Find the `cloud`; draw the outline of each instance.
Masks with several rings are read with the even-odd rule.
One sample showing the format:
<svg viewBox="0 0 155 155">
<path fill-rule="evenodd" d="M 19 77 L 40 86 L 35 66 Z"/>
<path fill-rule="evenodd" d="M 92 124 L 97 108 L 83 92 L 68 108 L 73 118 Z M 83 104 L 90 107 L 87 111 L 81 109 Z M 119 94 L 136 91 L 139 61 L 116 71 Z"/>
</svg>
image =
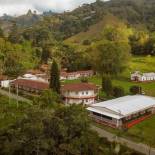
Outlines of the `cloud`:
<svg viewBox="0 0 155 155">
<path fill-rule="evenodd" d="M 71 10 L 84 3 L 90 3 L 96 1 L 94 0 L 0 0 L 0 16 L 6 13 L 10 15 L 20 15 L 27 12 L 29 9 L 34 10 L 41 13 L 41 12 L 51 10 L 60 12 L 66 10 Z"/>
</svg>

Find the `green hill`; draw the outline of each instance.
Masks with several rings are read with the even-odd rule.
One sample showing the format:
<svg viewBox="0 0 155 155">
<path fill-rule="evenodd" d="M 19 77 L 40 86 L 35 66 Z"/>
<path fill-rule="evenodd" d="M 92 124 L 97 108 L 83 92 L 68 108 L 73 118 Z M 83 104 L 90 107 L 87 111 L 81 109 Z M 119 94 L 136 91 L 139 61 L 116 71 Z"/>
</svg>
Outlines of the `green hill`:
<svg viewBox="0 0 155 155">
<path fill-rule="evenodd" d="M 100 41 L 102 39 L 102 35 L 103 31 L 106 26 L 111 26 L 116 27 L 127 30 L 130 34 L 132 33 L 132 29 L 127 27 L 126 23 L 111 14 L 107 14 L 109 15 L 104 16 L 102 20 L 96 24 L 93 25 L 89 27 L 87 31 L 81 32 L 65 40 L 64 43 L 73 47 L 80 49 L 84 49 L 88 47 L 92 44 L 97 41 Z"/>
</svg>

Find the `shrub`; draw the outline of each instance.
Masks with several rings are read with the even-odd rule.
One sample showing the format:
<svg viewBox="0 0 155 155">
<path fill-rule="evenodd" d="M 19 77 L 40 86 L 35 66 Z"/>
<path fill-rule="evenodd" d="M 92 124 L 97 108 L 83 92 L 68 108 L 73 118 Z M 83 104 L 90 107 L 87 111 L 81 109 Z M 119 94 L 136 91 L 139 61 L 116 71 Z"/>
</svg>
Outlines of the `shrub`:
<svg viewBox="0 0 155 155">
<path fill-rule="evenodd" d="M 91 41 L 89 40 L 84 40 L 83 43 L 83 45 L 91 45 Z"/>
<path fill-rule="evenodd" d="M 88 78 L 86 77 L 82 77 L 81 80 L 82 83 L 88 83 Z"/>
<path fill-rule="evenodd" d="M 141 86 L 135 85 L 130 87 L 130 92 L 132 95 L 141 94 L 142 94 L 142 90 Z"/>
<path fill-rule="evenodd" d="M 113 88 L 113 96 L 116 97 L 121 97 L 125 95 L 125 93 L 124 88 L 116 86 L 116 87 Z"/>
</svg>

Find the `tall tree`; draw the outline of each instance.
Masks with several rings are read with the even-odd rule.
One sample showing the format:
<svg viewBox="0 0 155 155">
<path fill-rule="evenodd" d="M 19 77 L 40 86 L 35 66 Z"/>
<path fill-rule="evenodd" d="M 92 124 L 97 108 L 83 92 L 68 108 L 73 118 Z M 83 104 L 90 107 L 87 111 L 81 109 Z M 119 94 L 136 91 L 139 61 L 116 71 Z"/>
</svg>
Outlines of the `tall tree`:
<svg viewBox="0 0 155 155">
<path fill-rule="evenodd" d="M 111 82 L 110 76 L 103 76 L 102 79 L 102 88 L 104 92 L 105 92 L 108 97 L 112 95 L 113 93 L 112 80 Z"/>
<path fill-rule="evenodd" d="M 54 60 L 51 67 L 50 74 L 50 87 L 51 89 L 59 94 L 60 92 L 60 74 L 57 62 Z"/>
<path fill-rule="evenodd" d="M 4 34 L 2 28 L 0 26 L 0 38 L 3 38 L 4 36 Z"/>
<path fill-rule="evenodd" d="M 101 43 L 97 44 L 93 52 L 93 57 L 92 55 L 93 61 L 94 66 L 99 73 L 103 76 L 104 74 L 111 75 L 116 75 L 123 71 L 127 66 L 128 65 L 128 61 L 130 57 L 129 50 L 130 52 L 130 45 L 129 47 L 128 43 L 118 42 L 108 41 L 104 41 Z"/>
<path fill-rule="evenodd" d="M 13 43 L 21 43 L 25 40 L 24 39 L 20 31 L 20 30 L 17 25 L 16 22 L 13 21 L 13 24 L 10 32 L 8 38 L 9 41 Z"/>
</svg>

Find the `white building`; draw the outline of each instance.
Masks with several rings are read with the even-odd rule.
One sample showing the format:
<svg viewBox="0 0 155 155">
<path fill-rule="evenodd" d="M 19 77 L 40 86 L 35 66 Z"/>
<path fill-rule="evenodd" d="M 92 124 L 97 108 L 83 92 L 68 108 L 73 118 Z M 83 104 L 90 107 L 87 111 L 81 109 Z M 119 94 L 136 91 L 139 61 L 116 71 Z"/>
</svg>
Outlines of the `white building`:
<svg viewBox="0 0 155 155">
<path fill-rule="evenodd" d="M 95 100 L 97 96 L 98 90 L 97 86 L 93 84 L 83 83 L 77 83 L 75 84 L 66 84 L 63 86 L 62 87 L 61 92 L 63 97 L 66 104 L 83 104 L 87 105 L 94 104 L 95 102 Z"/>
<path fill-rule="evenodd" d="M 155 79 L 155 73 L 151 72 L 153 73 L 142 73 L 138 71 L 137 71 L 131 74 L 131 80 L 134 81 L 140 82 L 144 82 L 147 81 L 145 82 L 150 81 L 154 81 Z"/>
<path fill-rule="evenodd" d="M 90 77 L 94 75 L 94 74 L 93 70 L 88 70 L 86 71 L 69 72 L 63 71 L 60 73 L 60 79 L 63 80 L 73 80 L 78 79 L 82 77 Z"/>
<path fill-rule="evenodd" d="M 137 95 L 133 96 L 126 96 L 99 103 L 91 105 L 91 106 L 86 109 L 90 112 L 90 115 L 96 122 L 110 126 L 116 128 L 129 128 L 138 123 L 139 123 L 149 117 L 153 114 L 155 113 L 155 98 L 141 95 Z"/>
<path fill-rule="evenodd" d="M 10 84 L 13 80 L 4 80 L 2 81 L 1 82 L 1 87 L 4 88 L 9 88 Z"/>
<path fill-rule="evenodd" d="M 22 79 L 31 80 L 43 82 L 48 82 L 48 79 L 43 78 L 43 75 L 45 74 L 39 74 L 35 75 L 31 74 L 24 74 L 23 76 L 19 77 L 18 78 L 18 79 Z"/>
</svg>

